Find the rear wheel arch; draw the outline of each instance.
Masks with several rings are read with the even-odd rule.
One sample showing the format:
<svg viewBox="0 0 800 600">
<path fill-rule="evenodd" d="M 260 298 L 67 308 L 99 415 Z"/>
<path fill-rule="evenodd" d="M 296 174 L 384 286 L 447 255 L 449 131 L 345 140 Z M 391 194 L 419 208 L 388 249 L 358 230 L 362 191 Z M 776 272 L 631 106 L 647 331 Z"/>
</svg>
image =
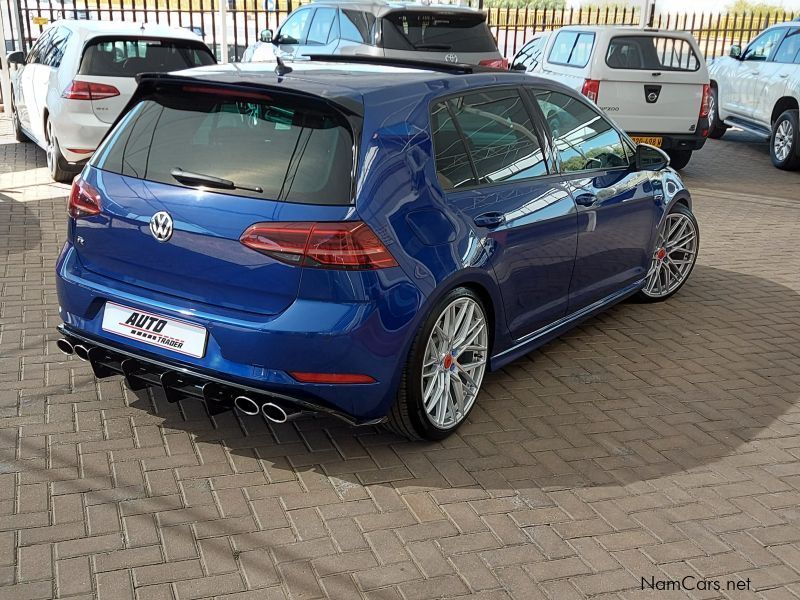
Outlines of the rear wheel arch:
<svg viewBox="0 0 800 600">
<path fill-rule="evenodd" d="M 788 110 L 799 110 L 798 102 L 796 99 L 790 96 L 784 96 L 778 100 L 773 108 L 770 120 L 770 125 L 774 124 L 783 113 Z"/>
</svg>

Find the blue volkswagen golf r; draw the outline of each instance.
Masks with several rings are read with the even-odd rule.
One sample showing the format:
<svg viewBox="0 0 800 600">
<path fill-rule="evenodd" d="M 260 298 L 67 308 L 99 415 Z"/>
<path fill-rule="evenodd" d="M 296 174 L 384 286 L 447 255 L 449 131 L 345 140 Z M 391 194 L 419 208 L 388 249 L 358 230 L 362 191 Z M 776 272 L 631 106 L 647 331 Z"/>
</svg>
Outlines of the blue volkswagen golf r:
<svg viewBox="0 0 800 600">
<path fill-rule="evenodd" d="M 307 411 L 327 412 L 355 424 L 384 422 L 408 437 L 441 439 L 456 429 L 470 413 L 487 370 L 499 368 L 601 310 L 633 295 L 644 301 L 664 300 L 685 284 L 697 258 L 699 234 L 689 194 L 659 149 L 637 146 L 584 97 L 554 83 L 521 74 L 455 65 L 392 64 L 344 58 L 279 65 L 227 65 L 143 77 L 128 108 L 75 182 L 70 195 L 68 240 L 57 263 L 62 338 L 58 348 L 90 362 L 97 378 L 122 373 L 132 389 L 161 385 L 168 399 L 201 398 L 211 415 L 233 408 L 281 422 Z"/>
</svg>

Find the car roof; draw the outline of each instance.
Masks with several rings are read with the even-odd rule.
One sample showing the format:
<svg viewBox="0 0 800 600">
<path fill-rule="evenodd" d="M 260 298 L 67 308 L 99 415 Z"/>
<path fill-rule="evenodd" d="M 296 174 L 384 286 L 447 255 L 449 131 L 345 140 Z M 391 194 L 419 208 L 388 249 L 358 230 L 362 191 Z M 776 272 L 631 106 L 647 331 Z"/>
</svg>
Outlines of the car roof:
<svg viewBox="0 0 800 600">
<path fill-rule="evenodd" d="M 612 26 L 604 25 L 600 26 L 592 25 L 568 25 L 553 31 L 553 34 L 563 30 L 572 31 L 584 31 L 612 35 L 622 33 L 628 35 L 645 35 L 660 34 L 671 37 L 692 37 L 691 32 L 678 30 L 672 30 L 653 28 L 643 28 L 633 25 L 626 25 Z"/>
<path fill-rule="evenodd" d="M 427 4 L 419 2 L 391 2 L 380 0 L 314 0 L 313 2 L 303 6 L 330 6 L 351 9 L 360 10 L 381 16 L 387 13 L 400 10 L 411 11 L 440 12 L 474 14 L 482 14 L 482 11 L 465 6 L 461 6 L 446 4 Z"/>
<path fill-rule="evenodd" d="M 128 36 L 148 38 L 173 38 L 202 41 L 198 35 L 186 29 L 159 24 L 75 19 L 62 19 L 52 23 L 50 27 L 62 26 L 68 28 L 84 41 L 97 37 L 106 36 Z"/>
</svg>

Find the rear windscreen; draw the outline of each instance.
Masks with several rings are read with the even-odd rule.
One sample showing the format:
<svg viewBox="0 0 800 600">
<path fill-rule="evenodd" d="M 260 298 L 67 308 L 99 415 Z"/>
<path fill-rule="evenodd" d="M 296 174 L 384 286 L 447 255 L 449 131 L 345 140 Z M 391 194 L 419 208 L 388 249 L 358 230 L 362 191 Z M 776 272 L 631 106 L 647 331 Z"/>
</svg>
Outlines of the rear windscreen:
<svg viewBox="0 0 800 600">
<path fill-rule="evenodd" d="M 141 102 L 124 118 L 93 163 L 98 168 L 131 177 L 175 185 L 184 185 L 187 181 L 179 181 L 181 172 L 222 179 L 237 187 L 223 193 L 288 202 L 333 205 L 350 203 L 353 159 L 353 136 L 345 118 L 326 106 L 301 99 L 264 96 L 245 100 L 205 93 L 192 86 L 185 86 L 179 91 L 169 94 L 162 93 Z M 220 187 L 191 182 L 186 187 L 204 187 L 213 191 Z"/>
<path fill-rule="evenodd" d="M 453 14 L 415 11 L 401 12 L 391 12 L 382 19 L 382 46 L 387 49 L 427 51 L 480 52 L 497 52 L 497 46 L 486 23 L 485 16 L 479 13 L 473 14 Z"/>
<path fill-rule="evenodd" d="M 127 39 L 100 39 L 89 43 L 84 52 L 78 74 L 95 76 L 133 77 L 142 72 L 166 72 L 213 64 L 217 61 L 203 43 L 186 40 Z"/>
<path fill-rule="evenodd" d="M 697 71 L 700 67 L 700 61 L 691 44 L 687 40 L 665 36 L 653 35 L 639 35 L 635 36 L 621 36 L 613 38 L 610 42 L 606 58 L 606 62 L 609 67 L 616 69 L 641 70 Z"/>
</svg>

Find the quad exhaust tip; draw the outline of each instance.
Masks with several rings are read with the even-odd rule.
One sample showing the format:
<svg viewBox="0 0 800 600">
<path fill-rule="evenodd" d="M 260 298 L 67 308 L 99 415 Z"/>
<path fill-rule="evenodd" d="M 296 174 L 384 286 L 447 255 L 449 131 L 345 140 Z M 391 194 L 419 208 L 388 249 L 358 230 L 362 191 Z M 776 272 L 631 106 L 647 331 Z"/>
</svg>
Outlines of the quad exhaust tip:
<svg viewBox="0 0 800 600">
<path fill-rule="evenodd" d="M 80 360 L 85 361 L 89 361 L 88 353 L 89 349 L 84 346 L 79 344 L 74 346 L 74 353 Z"/>
<path fill-rule="evenodd" d="M 66 355 L 71 355 L 75 352 L 73 344 L 69 340 L 62 338 L 57 341 L 56 344 L 59 350 Z"/>
<path fill-rule="evenodd" d="M 284 409 L 280 406 L 271 402 L 266 402 L 261 407 L 261 411 L 264 417 L 273 422 L 278 423 L 285 423 L 288 419 L 288 415 Z"/>
<path fill-rule="evenodd" d="M 242 413 L 253 416 L 259 414 L 260 410 L 259 404 L 254 400 L 246 396 L 239 396 L 235 398 L 234 403 L 235 407 Z"/>
</svg>

